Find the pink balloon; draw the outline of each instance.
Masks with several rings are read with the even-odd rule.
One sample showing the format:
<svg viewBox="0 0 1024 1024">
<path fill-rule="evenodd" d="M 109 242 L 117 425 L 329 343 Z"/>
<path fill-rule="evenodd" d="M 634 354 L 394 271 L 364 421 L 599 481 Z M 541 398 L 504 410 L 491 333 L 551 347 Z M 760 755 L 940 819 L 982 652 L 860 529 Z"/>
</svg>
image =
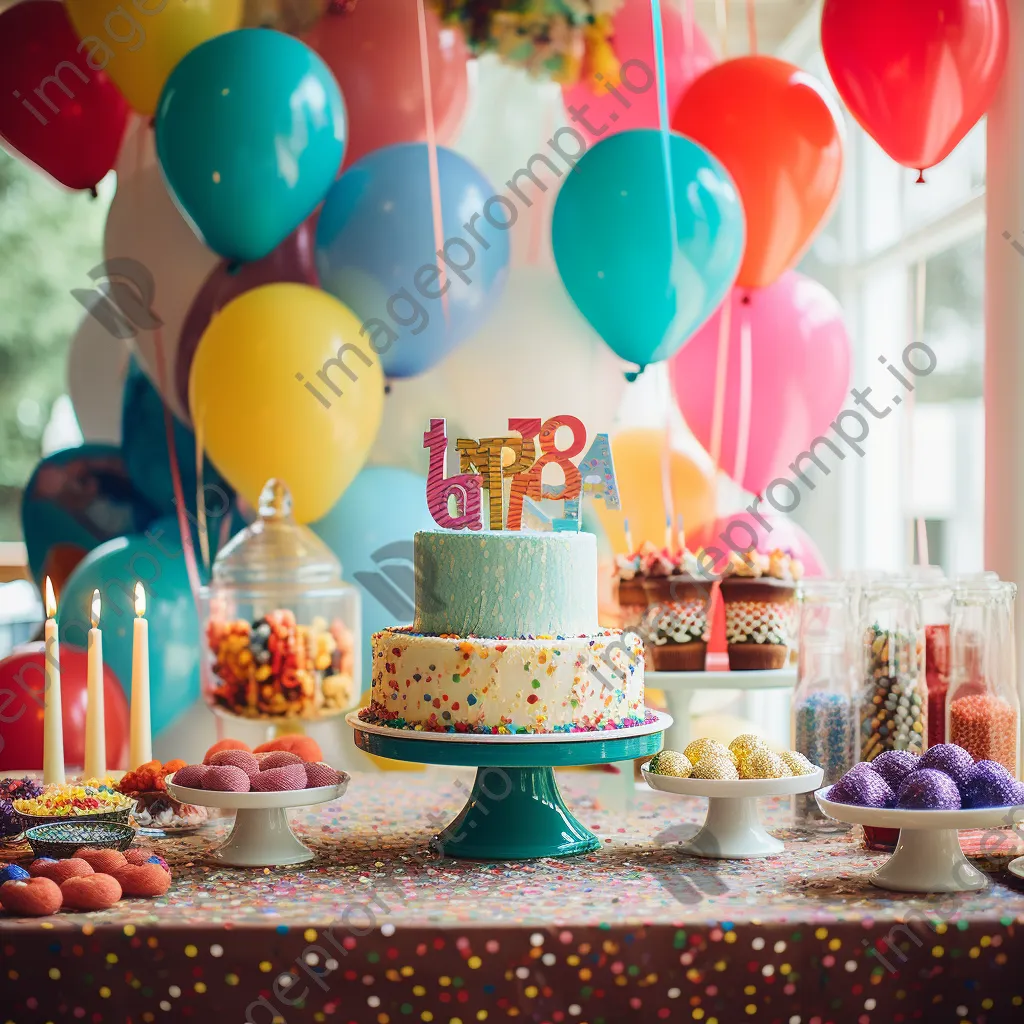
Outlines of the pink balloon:
<svg viewBox="0 0 1024 1024">
<path fill-rule="evenodd" d="M 273 251 L 261 260 L 239 265 L 231 261 L 221 261 L 208 277 L 193 301 L 182 326 L 174 370 L 176 395 L 184 409 L 188 409 L 188 385 L 190 368 L 201 338 L 215 314 L 236 297 L 255 288 L 274 283 L 295 283 L 320 286 L 315 264 L 315 216 L 305 222 Z"/>
<path fill-rule="evenodd" d="M 730 303 L 728 354 L 720 459 L 721 468 L 747 490 L 759 495 L 774 478 L 798 479 L 790 466 L 815 438 L 826 433 L 842 409 L 849 389 L 851 363 L 850 346 L 839 303 L 822 285 L 792 270 L 768 287 L 753 290 L 734 288 L 726 301 Z M 676 402 L 701 445 L 711 451 L 718 347 L 723 305 L 668 363 Z M 741 466 L 741 341 L 745 323 L 749 324 L 751 360 L 749 426 L 745 464 Z"/>
<path fill-rule="evenodd" d="M 766 510 L 762 501 L 757 518 L 748 512 L 740 512 L 716 519 L 713 524 L 704 527 L 686 541 L 690 548 L 703 547 L 717 559 L 712 571 L 721 571 L 725 562 L 711 549 L 716 548 L 726 556 L 730 550 L 748 551 L 752 540 L 756 550 L 764 554 L 780 549 L 799 559 L 803 564 L 805 576 L 812 577 L 829 575 L 829 569 L 815 542 L 798 524 L 788 517 Z M 766 528 L 760 519 L 769 523 Z"/>
<path fill-rule="evenodd" d="M 643 63 L 649 71 L 649 77 L 640 65 L 625 70 L 627 84 L 640 91 L 633 94 L 628 87 L 617 87 L 630 104 L 628 109 L 586 68 L 578 84 L 563 88 L 563 99 L 571 117 L 575 106 L 574 126 L 592 143 L 622 130 L 659 127 L 658 92 L 655 78 L 657 67 L 650 0 L 628 0 L 613 19 L 612 48 L 621 65 L 633 60 Z M 683 12 L 671 4 L 662 4 L 668 110 L 673 111 L 689 85 L 718 61 L 708 41 L 696 23 L 692 23 L 692 44 L 689 48 Z M 644 82 L 649 79 L 650 85 L 644 89 Z"/>
<path fill-rule="evenodd" d="M 393 144 L 426 140 L 427 135 L 417 5 L 406 0 L 373 0 L 356 4 L 351 10 L 326 13 L 302 39 L 325 60 L 341 87 L 348 115 L 348 139 L 343 167 L 347 167 L 371 151 Z M 468 95 L 467 52 L 462 32 L 442 26 L 435 11 L 426 9 L 428 46 L 427 51 L 437 143 L 450 143 L 458 133 L 465 113 Z"/>
</svg>

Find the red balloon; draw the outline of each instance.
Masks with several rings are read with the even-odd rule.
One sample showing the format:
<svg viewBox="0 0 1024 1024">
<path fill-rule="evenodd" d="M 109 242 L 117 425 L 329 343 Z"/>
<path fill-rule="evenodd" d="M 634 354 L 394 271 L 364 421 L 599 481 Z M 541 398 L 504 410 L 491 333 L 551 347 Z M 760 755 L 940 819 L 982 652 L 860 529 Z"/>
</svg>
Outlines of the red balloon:
<svg viewBox="0 0 1024 1024">
<path fill-rule="evenodd" d="M 1005 64 L 1008 45 L 1007 12 L 1003 0 L 826 0 L 822 21 L 822 48 L 833 82 L 852 114 L 889 156 L 906 167 L 922 170 L 941 162 L 977 122 L 990 105 Z"/>
<path fill-rule="evenodd" d="M 23 0 L 0 14 L 0 136 L 12 147 L 70 189 L 92 189 L 113 168 L 129 117 L 129 106 L 104 71 L 93 68 L 88 60 L 93 50 L 80 43 L 60 0 Z"/>
<path fill-rule="evenodd" d="M 343 11 L 329 10 L 302 39 L 325 60 L 343 91 L 348 119 L 348 139 L 343 167 L 347 167 L 368 153 L 393 144 L 426 140 L 426 120 L 417 8 L 406 0 L 370 0 Z M 467 52 L 462 32 L 442 27 L 436 13 L 428 7 L 426 14 L 428 44 L 427 51 L 437 141 L 442 145 L 453 140 L 464 118 L 468 95 Z"/>
<path fill-rule="evenodd" d="M 684 94 L 672 118 L 672 128 L 704 146 L 722 162 L 734 180 L 743 203 L 747 227 L 746 249 L 736 285 L 749 288 L 768 286 L 793 267 L 818 232 L 837 195 L 842 169 L 843 151 L 840 109 L 817 80 L 797 67 L 773 57 L 749 56 L 723 62 L 699 77 Z"/>
<path fill-rule="evenodd" d="M 43 732 L 45 677 L 45 644 L 38 642 L 21 646 L 0 662 L 0 771 L 40 771 L 43 765 Z M 65 764 L 69 770 L 84 765 L 87 692 L 87 652 L 62 643 L 59 650 Z M 128 702 L 121 684 L 109 666 L 104 666 L 104 687 L 106 755 L 109 770 L 127 768 L 130 723 Z"/>
<path fill-rule="evenodd" d="M 223 261 L 213 270 L 192 302 L 182 327 L 175 357 L 175 386 L 182 408 L 188 409 L 188 384 L 191 365 L 201 338 L 216 313 L 236 297 L 256 288 L 275 283 L 296 283 L 319 287 L 319 279 L 315 265 L 315 218 L 309 218 L 273 251 L 262 259 L 239 266 L 235 261 Z"/>
</svg>

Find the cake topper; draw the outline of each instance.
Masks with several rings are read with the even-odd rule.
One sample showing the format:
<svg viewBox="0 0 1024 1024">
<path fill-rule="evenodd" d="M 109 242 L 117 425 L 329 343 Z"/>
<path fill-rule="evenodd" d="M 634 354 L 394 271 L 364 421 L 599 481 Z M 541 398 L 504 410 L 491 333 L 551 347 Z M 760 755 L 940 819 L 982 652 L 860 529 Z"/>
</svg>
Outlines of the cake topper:
<svg viewBox="0 0 1024 1024">
<path fill-rule="evenodd" d="M 579 531 L 581 524 L 581 500 L 584 496 L 603 501 L 610 510 L 621 508 L 608 433 L 599 433 L 577 463 L 572 461 L 586 449 L 587 431 L 580 418 L 563 414 L 544 421 L 538 418 L 511 418 L 508 422 L 509 435 L 477 439 L 461 438 L 455 442 L 460 458 L 460 474 L 447 476 L 447 436 L 445 419 L 432 419 L 422 445 L 430 451 L 427 487 L 428 508 L 435 522 L 443 528 L 482 530 L 482 490 L 488 491 L 488 523 L 490 530 L 521 530 L 525 516 L 528 529 Z M 534 503 L 543 499 L 563 501 L 563 516 L 555 520 Z M 544 483 L 544 468 L 553 465 L 561 469 L 562 481 L 558 484 Z M 571 431 L 571 442 L 562 449 L 556 439 L 560 427 Z M 507 511 L 503 524 L 503 499 L 506 480 L 510 481 Z"/>
</svg>

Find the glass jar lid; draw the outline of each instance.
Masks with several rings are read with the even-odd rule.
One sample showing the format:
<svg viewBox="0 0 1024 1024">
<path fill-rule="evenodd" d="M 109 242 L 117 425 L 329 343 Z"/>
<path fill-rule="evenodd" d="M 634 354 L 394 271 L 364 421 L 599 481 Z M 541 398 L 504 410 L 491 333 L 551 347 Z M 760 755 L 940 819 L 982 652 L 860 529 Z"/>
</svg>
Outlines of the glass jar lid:
<svg viewBox="0 0 1024 1024">
<path fill-rule="evenodd" d="M 212 582 L 221 585 L 272 584 L 341 584 L 341 562 L 320 538 L 307 527 L 296 523 L 292 514 L 292 501 L 287 487 L 281 480 L 271 479 L 260 494 L 258 514 L 254 522 L 235 536 L 219 553 L 212 566 Z"/>
</svg>

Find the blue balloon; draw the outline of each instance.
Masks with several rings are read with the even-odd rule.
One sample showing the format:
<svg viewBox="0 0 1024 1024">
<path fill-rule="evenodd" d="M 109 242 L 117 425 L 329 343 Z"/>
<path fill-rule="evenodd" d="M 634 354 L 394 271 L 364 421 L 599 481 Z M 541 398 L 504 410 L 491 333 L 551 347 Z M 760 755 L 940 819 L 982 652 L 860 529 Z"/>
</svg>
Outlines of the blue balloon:
<svg viewBox="0 0 1024 1024">
<path fill-rule="evenodd" d="M 346 113 L 338 84 L 322 59 L 300 40 L 269 29 L 244 29 L 216 36 L 192 50 L 175 67 L 163 88 L 155 118 L 156 146 L 163 172 L 179 206 L 208 247 L 226 257 L 252 262 L 269 254 L 315 210 L 335 178 L 343 160 L 346 137 Z"/>
<path fill-rule="evenodd" d="M 146 592 L 146 616 L 149 621 L 151 711 L 153 734 L 157 734 L 196 701 L 200 693 L 200 662 L 204 649 L 195 602 L 190 587 L 176 519 L 160 519 L 151 524 L 145 533 L 114 539 L 93 550 L 75 569 L 59 597 L 59 641 L 86 649 L 93 591 L 100 590 L 104 662 L 114 671 L 130 698 L 135 582 L 141 580 Z"/>
<path fill-rule="evenodd" d="M 444 244 L 439 258 L 433 223 L 428 146 L 417 143 L 387 147 L 366 155 L 343 174 L 328 193 L 317 227 L 316 258 L 322 287 L 352 309 L 364 322 L 364 333 L 389 378 L 409 377 L 426 371 L 482 326 L 503 290 L 508 271 L 510 247 L 507 232 L 519 214 L 511 200 L 493 201 L 495 190 L 475 167 L 450 149 L 437 149 Z M 445 272 L 445 282 L 439 279 L 438 266 Z"/>
<path fill-rule="evenodd" d="M 663 134 L 650 128 L 624 131 L 601 141 L 586 152 L 560 189 L 552 220 L 552 244 L 559 273 L 573 301 L 615 353 L 640 367 L 672 356 L 719 307 L 737 277 L 745 246 L 745 219 L 738 192 L 723 165 L 704 148 L 684 136 L 670 134 L 668 150 L 672 185 L 670 200 Z"/>
<path fill-rule="evenodd" d="M 372 634 L 388 626 L 412 623 L 414 609 L 413 537 L 417 531 L 437 528 L 426 505 L 426 479 L 403 469 L 374 466 L 362 470 L 328 515 L 310 526 L 341 560 L 344 579 L 359 586 L 362 595 L 363 665 L 364 688 L 369 687 L 372 669 L 370 638 Z"/>
<path fill-rule="evenodd" d="M 155 387 L 133 358 L 130 363 L 124 391 L 122 453 L 131 481 L 144 498 L 158 509 L 155 517 L 177 515 L 172 480 L 163 401 Z M 203 468 L 203 498 L 211 547 L 214 553 L 224 528 L 232 535 L 244 526 L 237 509 L 235 492 L 210 463 L 205 461 Z M 175 446 L 188 522 L 197 525 L 197 475 L 195 434 L 172 416 Z M 229 527 L 221 526 L 225 516 L 229 518 Z"/>
</svg>

